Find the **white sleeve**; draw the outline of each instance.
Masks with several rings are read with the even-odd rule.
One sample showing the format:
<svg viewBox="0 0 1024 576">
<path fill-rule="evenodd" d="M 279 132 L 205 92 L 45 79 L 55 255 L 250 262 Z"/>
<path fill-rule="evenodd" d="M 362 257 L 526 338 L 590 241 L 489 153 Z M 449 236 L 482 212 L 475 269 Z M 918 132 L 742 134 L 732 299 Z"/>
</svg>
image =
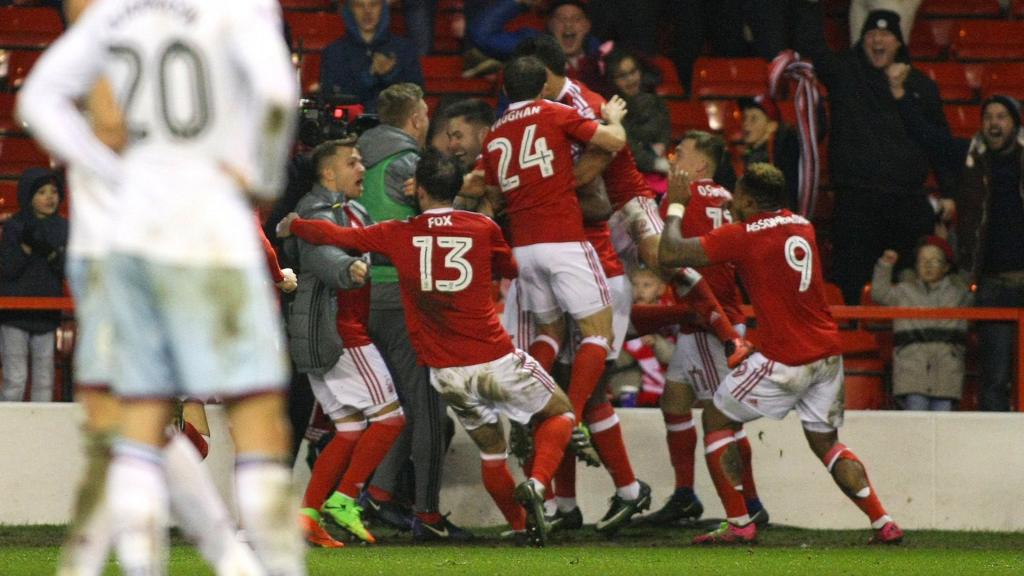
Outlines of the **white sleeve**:
<svg viewBox="0 0 1024 576">
<path fill-rule="evenodd" d="M 121 167 L 121 158 L 96 137 L 86 119 L 74 103 L 87 94 L 101 75 L 106 55 L 99 33 L 101 22 L 96 16 L 99 9 L 87 10 L 82 18 L 56 41 L 37 62 L 19 92 L 17 103 L 17 114 L 34 137 L 56 157 L 94 172 L 109 186 L 114 187 L 118 183 Z"/>
<path fill-rule="evenodd" d="M 294 136 L 299 94 L 296 74 L 291 62 L 290 51 L 284 40 L 279 3 L 267 0 L 251 0 L 246 7 L 235 12 L 233 32 L 229 41 L 237 62 L 249 81 L 257 124 L 255 157 L 258 171 L 250 177 L 250 192 L 259 197 L 272 198 L 280 195 L 285 185 L 287 163 Z"/>
</svg>

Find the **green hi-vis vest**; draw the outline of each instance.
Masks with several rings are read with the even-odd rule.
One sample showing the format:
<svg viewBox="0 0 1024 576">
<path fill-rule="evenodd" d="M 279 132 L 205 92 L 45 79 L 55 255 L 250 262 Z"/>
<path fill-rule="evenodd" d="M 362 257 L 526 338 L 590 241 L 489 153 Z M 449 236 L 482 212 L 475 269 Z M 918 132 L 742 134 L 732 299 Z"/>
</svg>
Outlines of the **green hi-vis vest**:
<svg viewBox="0 0 1024 576">
<path fill-rule="evenodd" d="M 360 204 L 366 208 L 374 223 L 396 220 L 404 220 L 416 215 L 415 209 L 411 207 L 393 200 L 388 194 L 386 188 L 387 184 L 386 173 L 388 168 L 393 161 L 407 154 L 418 152 L 413 149 L 405 149 L 387 157 L 371 167 L 364 173 L 363 193 L 359 200 Z M 375 254 L 372 259 L 371 276 L 375 284 L 392 283 L 398 283 L 398 276 L 397 271 L 385 257 Z"/>
</svg>

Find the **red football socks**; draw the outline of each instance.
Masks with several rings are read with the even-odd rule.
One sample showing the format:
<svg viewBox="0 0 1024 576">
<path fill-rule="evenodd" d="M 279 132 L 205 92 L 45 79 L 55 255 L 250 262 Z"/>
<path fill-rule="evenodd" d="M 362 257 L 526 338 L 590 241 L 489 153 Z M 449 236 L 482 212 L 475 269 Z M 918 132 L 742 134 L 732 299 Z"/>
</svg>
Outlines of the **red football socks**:
<svg viewBox="0 0 1024 576">
<path fill-rule="evenodd" d="M 697 432 L 692 419 L 692 414 L 682 415 L 663 413 L 666 429 L 666 438 L 670 455 L 670 460 L 675 473 L 675 488 L 693 488 L 695 463 L 695 453 L 697 442 Z"/>
<path fill-rule="evenodd" d="M 576 457 L 570 451 L 566 450 L 564 455 L 554 476 L 554 496 L 565 498 L 575 498 L 576 494 L 575 490 L 576 484 Z"/>
<path fill-rule="evenodd" d="M 619 420 L 611 404 L 606 401 L 588 409 L 585 414 L 585 418 L 591 433 L 591 441 L 613 480 L 614 485 L 618 488 L 630 485 L 636 480 L 625 446 Z"/>
<path fill-rule="evenodd" d="M 550 373 L 559 352 L 559 344 L 553 339 L 543 335 L 538 337 L 530 344 L 528 354 L 532 357 L 543 367 L 545 371 Z"/>
<path fill-rule="evenodd" d="M 550 486 L 552 477 L 561 461 L 570 438 L 574 424 L 574 420 L 568 413 L 548 418 L 536 426 L 534 438 L 534 458 L 530 476 L 544 486 Z"/>
<path fill-rule="evenodd" d="M 734 433 L 736 447 L 738 449 L 743 467 L 742 482 L 744 499 L 749 501 L 758 498 L 757 492 L 752 469 L 752 449 L 746 434 L 742 429 Z"/>
<path fill-rule="evenodd" d="M 403 429 L 406 421 L 402 412 L 392 413 L 372 423 L 362 435 L 355 447 L 351 461 L 340 482 L 338 491 L 354 499 L 358 497 L 360 489 L 385 456 Z"/>
<path fill-rule="evenodd" d="M 573 364 L 568 394 L 577 421 L 582 421 L 582 416 L 585 405 L 593 393 L 605 370 L 605 365 L 609 350 L 607 341 L 604 337 L 592 336 L 583 339 L 581 344 L 577 351 Z"/>
<path fill-rule="evenodd" d="M 311 477 L 304 495 L 302 506 L 319 510 L 327 498 L 334 490 L 349 464 L 351 456 L 356 445 L 363 432 L 362 430 L 337 431 L 335 435 L 318 457 L 311 472 Z"/>
<path fill-rule="evenodd" d="M 749 522 L 749 518 L 743 494 L 737 490 L 735 485 L 740 479 L 730 479 L 725 472 L 722 460 L 728 450 L 732 449 L 735 442 L 732 430 L 725 429 L 709 433 L 704 436 L 705 454 L 708 469 L 716 489 L 725 509 L 728 520 L 734 524 L 743 525 Z"/>
<path fill-rule="evenodd" d="M 887 514 L 867 476 L 866 467 L 864 467 L 864 475 L 869 485 L 856 494 L 848 495 L 855 505 L 866 514 L 873 525 L 881 519 L 886 518 Z M 840 443 L 836 443 L 826 455 L 823 462 L 831 475 L 835 466 L 840 460 L 844 459 L 863 464 L 852 451 Z"/>
<path fill-rule="evenodd" d="M 502 454 L 493 455 L 489 454 L 481 454 L 481 473 L 484 486 L 513 530 L 520 531 L 525 529 L 525 510 L 519 505 L 514 496 L 515 482 L 508 468 L 506 456 Z"/>
</svg>

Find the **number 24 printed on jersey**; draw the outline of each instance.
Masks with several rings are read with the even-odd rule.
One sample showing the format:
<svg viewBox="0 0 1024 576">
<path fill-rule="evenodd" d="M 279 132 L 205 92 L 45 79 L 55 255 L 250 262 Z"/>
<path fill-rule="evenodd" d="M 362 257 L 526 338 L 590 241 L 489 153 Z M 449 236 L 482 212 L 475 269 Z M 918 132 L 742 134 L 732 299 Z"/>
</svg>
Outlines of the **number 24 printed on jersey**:
<svg viewBox="0 0 1024 576">
<path fill-rule="evenodd" d="M 551 177 L 554 173 L 554 154 L 547 146 L 546 137 L 535 138 L 537 124 L 531 124 L 525 128 L 522 141 L 518 155 L 519 172 L 535 166 L 539 168 L 543 177 Z M 499 174 L 499 181 L 502 192 L 507 192 L 516 188 L 520 185 L 520 179 L 518 174 L 509 174 L 510 164 L 514 155 L 512 142 L 507 138 L 502 137 L 495 139 L 488 144 L 488 151 L 496 151 L 500 154 L 498 170 Z"/>
</svg>

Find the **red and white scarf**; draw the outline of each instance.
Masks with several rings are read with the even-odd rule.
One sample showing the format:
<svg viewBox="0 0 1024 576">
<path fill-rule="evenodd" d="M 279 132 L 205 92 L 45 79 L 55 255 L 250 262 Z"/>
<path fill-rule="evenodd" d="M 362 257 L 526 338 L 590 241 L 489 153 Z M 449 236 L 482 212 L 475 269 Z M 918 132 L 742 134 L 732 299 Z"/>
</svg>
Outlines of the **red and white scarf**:
<svg viewBox="0 0 1024 576">
<path fill-rule="evenodd" d="M 792 50 L 784 50 L 777 55 L 769 66 L 769 95 L 776 100 L 782 94 L 783 79 L 795 81 L 795 101 L 797 125 L 800 138 L 798 205 L 796 211 L 809 219 L 813 217 L 815 211 L 819 189 L 820 177 L 820 159 L 818 145 L 819 139 L 817 117 L 820 96 L 812 63 L 801 60 L 799 54 Z"/>
</svg>

